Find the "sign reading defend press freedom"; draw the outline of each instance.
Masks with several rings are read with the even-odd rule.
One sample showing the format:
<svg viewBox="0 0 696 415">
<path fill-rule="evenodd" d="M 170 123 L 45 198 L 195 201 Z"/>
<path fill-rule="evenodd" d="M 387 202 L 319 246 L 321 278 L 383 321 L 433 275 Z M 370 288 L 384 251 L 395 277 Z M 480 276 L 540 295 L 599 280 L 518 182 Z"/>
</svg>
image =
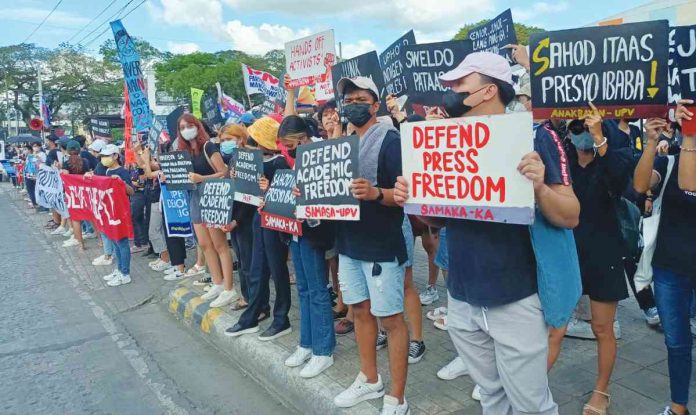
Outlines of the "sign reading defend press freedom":
<svg viewBox="0 0 696 415">
<path fill-rule="evenodd" d="M 400 96 L 406 93 L 407 84 L 404 74 L 404 62 L 403 58 L 405 54 L 404 46 L 416 44 L 415 36 L 413 30 L 410 30 L 387 48 L 379 56 L 379 60 L 385 82 L 386 94 L 390 94 L 396 97 Z"/>
<path fill-rule="evenodd" d="M 159 159 L 159 163 L 162 171 L 165 176 L 167 185 L 170 190 L 193 190 L 196 185 L 189 180 L 189 173 L 193 172 L 193 169 L 191 157 L 189 153 L 184 151 L 174 151 L 171 152 L 160 154 Z"/>
<path fill-rule="evenodd" d="M 341 62 L 333 66 L 332 71 L 332 80 L 336 101 L 341 113 L 342 97 L 338 96 L 338 92 L 336 88 L 339 80 L 344 77 L 352 78 L 360 76 L 370 78 L 375 84 L 379 92 L 378 97 L 381 101 L 379 110 L 377 116 L 388 115 L 386 107 L 385 92 L 386 90 L 383 76 L 376 51 L 373 51 Z"/>
<path fill-rule="evenodd" d="M 232 179 L 211 179 L 202 182 L 200 192 L 200 202 L 201 220 L 210 227 L 220 227 L 232 223 L 232 212 L 234 197 L 234 187 Z"/>
<path fill-rule="evenodd" d="M 254 150 L 237 148 L 230 162 L 230 167 L 234 169 L 235 174 L 234 181 L 234 186 L 235 190 L 234 199 L 238 201 L 256 206 L 259 206 L 263 198 L 263 194 L 259 186 L 259 181 L 264 172 L 263 165 L 263 152 L 260 150 Z"/>
<path fill-rule="evenodd" d="M 290 169 L 282 169 L 276 171 L 272 182 L 269 189 L 265 195 L 265 202 L 264 207 L 261 213 L 261 227 L 287 233 L 298 236 L 302 236 L 302 229 L 301 222 L 295 217 L 296 199 L 292 192 L 296 182 L 295 171 Z"/>
<path fill-rule="evenodd" d="M 285 43 L 285 50 L 286 72 L 290 77 L 289 88 L 296 88 L 314 84 L 326 80 L 330 74 L 331 68 L 336 63 L 336 55 L 333 29 L 319 33 L 289 42 Z"/>
<path fill-rule="evenodd" d="M 404 74 L 407 84 L 407 92 L 410 103 L 432 106 L 441 106 L 443 96 L 448 89 L 439 83 L 439 76 L 459 65 L 466 56 L 473 51 L 472 41 L 468 40 L 452 41 L 405 46 L 404 65 Z"/>
<path fill-rule="evenodd" d="M 354 135 L 344 138 L 301 145 L 297 149 L 296 168 L 297 186 L 300 191 L 300 196 L 297 201 L 297 218 L 304 219 L 360 220 L 360 202 L 353 197 L 351 189 L 352 180 L 359 177 L 359 138 Z"/>
<path fill-rule="evenodd" d="M 590 110 L 587 103 L 591 101 L 599 110 L 603 118 L 635 118 L 664 117 L 667 111 L 668 21 L 661 20 L 612 26 L 584 28 L 533 34 L 530 39 L 532 99 L 534 118 L 561 118 L 572 119 L 584 117 Z"/>
<path fill-rule="evenodd" d="M 512 53 L 510 49 L 503 49 L 503 46 L 511 44 L 517 44 L 517 39 L 511 12 L 512 10 L 508 9 L 499 15 L 485 24 L 474 28 L 469 31 L 469 38 L 473 43 L 473 52 L 484 51 L 502 55 L 507 59 L 509 64 L 514 64 L 512 57 Z"/>
<path fill-rule="evenodd" d="M 401 133 L 403 176 L 409 181 L 410 197 L 404 212 L 417 215 L 520 224 L 531 224 L 534 217 L 534 194 L 532 182 L 518 172 L 517 167 L 523 156 L 533 151 L 532 113 L 526 112 L 501 115 L 447 119 L 401 124 Z"/>
</svg>

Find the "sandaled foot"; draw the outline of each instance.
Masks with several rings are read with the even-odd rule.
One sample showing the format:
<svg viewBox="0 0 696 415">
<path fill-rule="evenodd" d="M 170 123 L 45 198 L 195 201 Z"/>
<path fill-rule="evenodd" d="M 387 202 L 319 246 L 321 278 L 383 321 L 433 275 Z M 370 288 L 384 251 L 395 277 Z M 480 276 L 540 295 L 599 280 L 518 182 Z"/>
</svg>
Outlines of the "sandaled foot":
<svg viewBox="0 0 696 415">
<path fill-rule="evenodd" d="M 583 415 L 607 415 L 607 410 L 610 404 L 611 396 L 604 392 L 598 390 L 594 390 L 589 402 L 583 406 Z"/>
</svg>

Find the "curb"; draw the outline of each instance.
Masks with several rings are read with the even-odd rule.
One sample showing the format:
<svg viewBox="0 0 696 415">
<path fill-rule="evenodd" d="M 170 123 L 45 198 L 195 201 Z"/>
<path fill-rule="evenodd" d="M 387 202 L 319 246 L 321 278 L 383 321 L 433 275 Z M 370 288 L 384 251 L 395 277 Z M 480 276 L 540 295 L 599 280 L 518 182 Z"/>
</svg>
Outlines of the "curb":
<svg viewBox="0 0 696 415">
<path fill-rule="evenodd" d="M 336 413 L 347 414 L 378 414 L 377 410 L 369 404 L 363 403 L 347 410 L 337 408 L 333 403 L 333 398 L 345 388 L 324 373 L 312 379 L 304 379 L 299 376 L 299 368 L 287 368 L 284 364 L 284 360 L 289 354 L 288 350 L 273 342 L 259 341 L 255 335 L 248 335 L 232 338 L 225 335 L 225 330 L 235 323 L 242 312 L 227 312 L 220 308 L 210 308 L 209 303 L 200 299 L 201 293 L 188 287 L 185 283 L 170 291 L 167 307 L 170 313 L 203 336 L 221 350 L 249 376 L 299 413 L 323 415 Z"/>
</svg>

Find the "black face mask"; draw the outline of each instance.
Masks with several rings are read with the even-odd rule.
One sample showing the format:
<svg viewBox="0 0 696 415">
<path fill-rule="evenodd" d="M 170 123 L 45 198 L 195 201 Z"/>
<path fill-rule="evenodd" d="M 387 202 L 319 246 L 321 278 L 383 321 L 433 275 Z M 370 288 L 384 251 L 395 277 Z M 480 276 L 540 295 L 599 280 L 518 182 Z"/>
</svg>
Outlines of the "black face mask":
<svg viewBox="0 0 696 415">
<path fill-rule="evenodd" d="M 293 158 L 296 158 L 296 153 L 297 149 L 295 148 L 291 150 L 288 150 L 288 154 Z"/>
<path fill-rule="evenodd" d="M 343 112 L 348 121 L 358 128 L 363 126 L 372 118 L 372 114 L 370 112 L 370 108 L 371 104 L 356 103 L 343 106 Z"/>
<path fill-rule="evenodd" d="M 472 107 L 463 103 L 467 98 L 472 94 L 468 92 L 455 92 L 450 89 L 443 97 L 443 105 L 446 111 L 450 118 L 454 118 L 461 117 L 472 109 Z"/>
</svg>

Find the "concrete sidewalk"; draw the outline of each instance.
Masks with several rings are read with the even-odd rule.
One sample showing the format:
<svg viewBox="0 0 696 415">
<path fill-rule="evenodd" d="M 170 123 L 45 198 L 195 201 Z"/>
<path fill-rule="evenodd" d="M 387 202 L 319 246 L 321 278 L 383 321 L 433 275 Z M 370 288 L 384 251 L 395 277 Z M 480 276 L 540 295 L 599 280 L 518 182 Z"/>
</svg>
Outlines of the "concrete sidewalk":
<svg viewBox="0 0 696 415">
<path fill-rule="evenodd" d="M 349 410 L 341 410 L 333 406 L 332 398 L 353 381 L 358 372 L 358 358 L 354 334 L 338 337 L 334 366 L 316 378 L 307 381 L 299 377 L 299 369 L 287 369 L 283 360 L 297 347 L 299 326 L 296 290 L 293 290 L 293 306 L 289 317 L 295 331 L 290 335 L 271 342 L 259 342 L 254 334 L 232 339 L 224 336 L 224 330 L 235 323 L 240 313 L 224 309 L 212 309 L 198 297 L 203 293 L 186 281 L 179 284 L 164 281 L 161 274 L 147 268 L 148 260 L 135 253 L 132 262 L 132 284 L 116 288 L 107 288 L 101 277 L 110 271 L 110 267 L 93 267 L 90 261 L 101 253 L 94 240 L 89 240 L 87 252 L 59 246 L 65 238 L 48 235 L 46 231 L 46 238 L 53 241 L 55 249 L 65 250 L 69 259 L 80 272 L 80 280 L 96 298 L 105 290 L 118 290 L 118 300 L 109 299 L 107 305 L 112 312 L 123 312 L 150 302 L 159 302 L 206 341 L 212 343 L 224 354 L 288 405 L 302 413 L 325 414 L 373 414 L 379 411 L 381 399 L 363 403 Z M 647 327 L 634 299 L 630 298 L 620 304 L 618 315 L 624 337 L 618 342 L 618 357 L 610 391 L 612 397 L 611 414 L 654 414 L 669 401 L 666 353 L 662 334 Z M 424 337 L 427 351 L 421 362 L 409 366 L 407 398 L 414 414 L 480 414 L 480 407 L 470 396 L 474 385 L 467 376 L 448 382 L 436 378 L 436 372 L 456 355 L 447 333 L 434 328 L 430 321 L 424 318 Z M 596 346 L 594 342 L 566 338 L 560 358 L 550 375 L 551 389 L 562 414 L 580 414 L 593 388 L 596 374 Z M 418 289 L 424 288 L 427 271 L 426 255 L 417 240 L 414 274 Z M 43 227 L 49 217 L 26 208 L 20 194 L 13 194 L 12 201 L 31 218 L 37 227 Z M 389 384 L 388 353 L 385 349 L 378 352 L 379 370 L 385 381 Z M 432 308 L 445 305 L 446 292 L 440 278 L 438 285 L 441 301 L 423 309 L 423 313 Z M 691 397 L 696 392 L 696 376 L 692 375 Z M 195 259 L 195 251 L 189 251 L 188 265 Z M 261 324 L 261 331 L 271 323 L 267 322 Z"/>
</svg>

